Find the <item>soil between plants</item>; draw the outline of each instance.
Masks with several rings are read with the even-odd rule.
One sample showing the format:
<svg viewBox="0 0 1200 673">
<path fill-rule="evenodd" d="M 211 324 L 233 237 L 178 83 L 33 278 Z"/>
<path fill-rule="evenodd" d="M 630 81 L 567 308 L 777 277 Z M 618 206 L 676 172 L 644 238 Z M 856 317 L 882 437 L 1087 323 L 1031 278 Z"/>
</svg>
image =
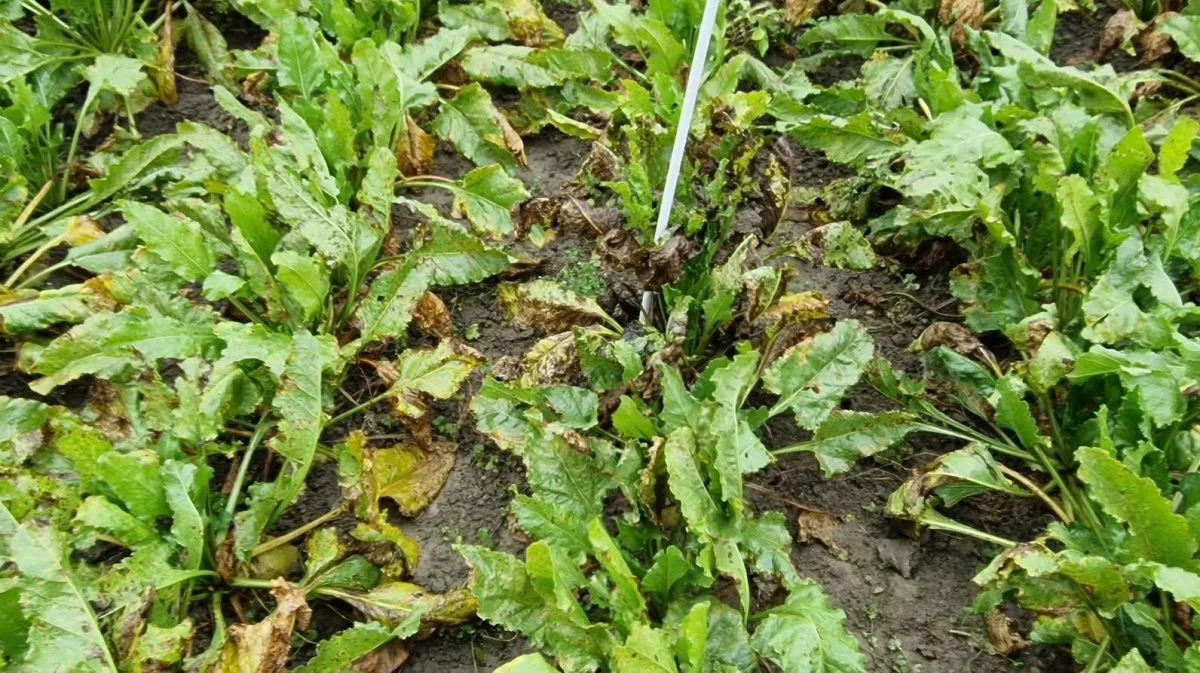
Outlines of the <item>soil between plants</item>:
<svg viewBox="0 0 1200 673">
<path fill-rule="evenodd" d="M 896 531 L 881 513 L 888 496 L 916 467 L 955 447 L 918 437 L 896 454 L 906 459 L 865 464 L 838 478 L 824 480 L 815 461 L 808 455 L 787 456 L 749 481 L 762 489 L 752 495 L 758 509 L 784 512 L 795 534 L 796 503 L 830 512 L 839 522 L 835 536 L 840 552 L 813 542 L 795 544 L 792 555 L 802 575 L 820 582 L 835 607 L 845 610 L 850 630 L 859 640 L 873 673 L 1008 671 L 1019 665 L 1030 671 L 1062 671 L 1071 665 L 1035 650 L 1014 661 L 989 653 L 981 619 L 967 612 L 977 590 L 970 580 L 995 551 L 982 543 L 936 533 L 915 541 Z M 458 460 L 448 482 L 430 507 L 414 519 L 397 521 L 421 546 L 422 558 L 411 580 L 437 592 L 463 586 L 468 580 L 468 568 L 452 547 L 457 542 L 488 544 L 519 555 L 524 544 L 511 530 L 506 508 L 513 492 L 524 485 L 520 463 L 475 433 L 467 405 L 481 378 L 477 376 L 460 395 L 438 411 L 457 428 Z M 789 291 L 817 290 L 829 298 L 833 317 L 860 319 L 875 338 L 878 353 L 903 370 L 915 371 L 916 361 L 905 349 L 928 324 L 954 314 L 943 275 L 913 276 L 897 263 L 881 258 L 883 270 L 853 273 L 789 260 L 797 269 Z M 491 670 L 529 648 L 523 638 L 479 622 L 415 643 L 403 670 L 412 673 L 472 673 Z M 540 337 L 504 322 L 492 282 L 444 292 L 460 339 L 474 326 L 480 336 L 468 343 L 493 361 L 506 355 L 521 355 Z M 587 154 L 588 145 L 551 131 L 524 139 L 529 165 L 520 176 L 534 195 L 552 195 L 573 178 Z M 139 128 L 146 137 L 172 131 L 179 121 L 198 121 L 235 134 L 237 125 L 217 106 L 205 84 L 180 79 L 180 101 L 173 109 L 155 104 L 139 117 Z M 1006 499 L 980 499 L 951 513 L 964 520 L 1014 538 L 1028 538 L 1048 520 L 1038 506 Z M 296 526 L 325 512 L 340 497 L 332 464 L 316 466 L 304 496 L 281 526 Z M 796 185 L 818 187 L 846 173 L 817 154 L 798 150 L 791 174 Z M 576 246 L 587 257 L 594 242 L 562 236 L 541 249 L 517 250 L 544 262 L 536 274 L 549 275 L 562 266 L 566 252 Z M 1088 19 L 1056 48 L 1056 60 L 1066 60 L 1093 46 L 1104 19 Z M 804 216 L 793 209 L 766 245 L 785 245 L 808 229 Z M 769 424 L 763 440 L 770 449 L 803 440 L 805 436 L 787 421 Z M 453 152 L 440 152 L 433 172 L 453 179 L 473 167 Z M 859 409 L 881 409 L 879 396 L 861 387 L 848 397 L 846 406 Z M 349 624 L 345 615 L 321 610 L 317 629 L 333 633 Z M 386 433 L 387 419 L 369 413 L 355 425 Z M 416 197 L 446 209 L 449 197 L 432 190 Z M 11 375 L 4 378 L 4 387 L 22 387 Z M 414 222 L 401 215 L 394 226 L 414 226 Z M 181 51 L 181 72 L 189 66 Z"/>
</svg>

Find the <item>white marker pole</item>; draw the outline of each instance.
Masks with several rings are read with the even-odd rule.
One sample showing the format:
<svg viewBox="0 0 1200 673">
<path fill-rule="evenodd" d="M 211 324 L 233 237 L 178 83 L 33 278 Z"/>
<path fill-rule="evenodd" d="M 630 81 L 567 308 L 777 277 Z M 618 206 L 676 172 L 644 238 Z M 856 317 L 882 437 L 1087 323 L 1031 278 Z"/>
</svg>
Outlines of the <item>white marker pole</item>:
<svg viewBox="0 0 1200 673">
<path fill-rule="evenodd" d="M 700 86 L 703 81 L 706 62 L 721 0 L 706 0 L 703 17 L 699 29 L 678 124 L 676 131 L 654 237 L 655 244 L 661 244 L 665 238 L 669 228 L 669 222 L 698 96 Z M 645 291 L 643 297 L 641 321 L 646 322 L 650 319 L 654 309 L 654 291 Z"/>
</svg>

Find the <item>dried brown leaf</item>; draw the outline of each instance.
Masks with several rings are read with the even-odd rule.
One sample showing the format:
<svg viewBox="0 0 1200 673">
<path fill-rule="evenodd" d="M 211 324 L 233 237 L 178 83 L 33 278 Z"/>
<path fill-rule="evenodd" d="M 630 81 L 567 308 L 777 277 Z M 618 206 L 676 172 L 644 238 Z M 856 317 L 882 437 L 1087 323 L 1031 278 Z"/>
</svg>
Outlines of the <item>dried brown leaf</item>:
<svg viewBox="0 0 1200 673">
<path fill-rule="evenodd" d="M 411 116 L 406 116 L 405 132 L 398 141 L 395 148 L 395 154 L 398 168 L 401 174 L 409 177 L 427 173 L 433 163 L 436 146 L 436 140 L 422 129 Z"/>
<path fill-rule="evenodd" d="M 350 668 L 357 673 L 393 673 L 401 668 L 410 655 L 410 650 L 404 641 L 393 640 L 377 648 L 353 664 Z"/>
<path fill-rule="evenodd" d="M 938 21 L 944 25 L 951 26 L 951 36 L 955 44 L 961 45 L 967 39 L 963 26 L 977 29 L 982 26 L 984 15 L 984 5 L 983 0 L 940 0 L 938 11 Z"/>
<path fill-rule="evenodd" d="M 611 182 L 618 179 L 620 172 L 619 168 L 620 162 L 617 156 L 610 148 L 599 142 L 593 142 L 588 155 L 580 172 L 580 176 L 588 176 L 592 179 L 599 182 Z"/>
<path fill-rule="evenodd" d="M 1140 63 L 1145 66 L 1157 65 L 1163 58 L 1175 50 L 1175 46 L 1171 36 L 1160 30 L 1161 23 L 1177 15 L 1177 12 L 1164 12 L 1154 18 L 1136 38 L 1136 44 L 1141 56 Z"/>
<path fill-rule="evenodd" d="M 1140 22 L 1133 10 L 1125 9 L 1113 14 L 1106 23 L 1099 39 L 1096 56 L 1097 59 L 1101 58 L 1114 48 L 1119 48 L 1126 44 L 1137 31 Z"/>
<path fill-rule="evenodd" d="M 848 553 L 836 543 L 837 519 L 827 511 L 813 508 L 800 509 L 797 519 L 798 526 L 797 535 L 797 541 L 806 543 L 814 541 L 819 542 L 838 558 L 844 560 L 848 558 Z"/>
<path fill-rule="evenodd" d="M 804 23 L 816 16 L 822 0 L 785 0 L 785 19 L 788 24 L 794 27 Z"/>
<path fill-rule="evenodd" d="M 502 132 L 504 142 L 505 146 L 521 166 L 528 166 L 528 162 L 524 147 L 523 141 L 520 136 L 503 113 L 497 111 L 495 119 Z"/>
<path fill-rule="evenodd" d="M 1014 622 L 1001 611 L 996 610 L 987 615 L 985 622 L 985 629 L 992 646 L 999 655 L 1007 656 L 1026 648 L 1028 644 L 1019 633 L 1013 631 Z"/>
<path fill-rule="evenodd" d="M 453 322 L 449 311 L 442 299 L 432 292 L 426 291 L 414 307 L 413 318 L 416 326 L 425 333 L 444 339 L 450 338 L 453 333 Z"/>
<path fill-rule="evenodd" d="M 909 348 L 911 352 L 921 353 L 940 347 L 946 347 L 965 356 L 972 357 L 988 352 L 985 346 L 966 328 L 959 324 L 942 321 L 930 324 Z"/>
<path fill-rule="evenodd" d="M 293 631 L 307 629 L 311 614 L 303 593 L 299 588 L 279 578 L 272 585 L 271 592 L 276 602 L 276 608 L 269 617 L 255 624 L 235 624 L 228 628 L 228 637 L 213 669 L 214 673 L 280 673 L 284 671 L 290 652 Z"/>
</svg>

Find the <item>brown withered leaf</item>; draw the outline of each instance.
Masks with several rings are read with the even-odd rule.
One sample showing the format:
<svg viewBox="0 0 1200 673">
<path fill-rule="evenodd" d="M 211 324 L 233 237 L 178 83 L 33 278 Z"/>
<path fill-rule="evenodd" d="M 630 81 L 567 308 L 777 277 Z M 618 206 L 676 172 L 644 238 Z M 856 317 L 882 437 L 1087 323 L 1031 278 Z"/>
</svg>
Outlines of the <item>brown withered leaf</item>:
<svg viewBox="0 0 1200 673">
<path fill-rule="evenodd" d="M 789 294 L 779 298 L 777 302 L 762 315 L 762 322 L 765 327 L 770 327 L 778 329 L 802 323 L 824 320 L 829 318 L 829 301 L 825 296 L 817 292 L 807 291 L 798 293 Z"/>
<path fill-rule="evenodd" d="M 978 29 L 982 26 L 984 15 L 984 5 L 983 0 L 940 0 L 938 11 L 938 21 L 944 25 L 951 26 L 951 36 L 955 44 L 960 45 L 966 41 L 966 35 L 963 26 Z"/>
<path fill-rule="evenodd" d="M 533 197 L 517 205 L 514 211 L 515 237 L 522 240 L 536 224 L 544 229 L 549 228 L 554 221 L 559 207 L 559 200 L 547 197 Z"/>
<path fill-rule="evenodd" d="M 839 559 L 844 560 L 849 558 L 848 552 L 839 546 L 836 540 L 837 521 L 833 515 L 826 511 L 813 508 L 800 509 L 797 519 L 798 526 L 797 537 L 798 542 L 818 542 L 824 546 Z"/>
<path fill-rule="evenodd" d="M 995 610 L 985 617 L 985 629 L 991 644 L 997 653 L 1003 656 L 1007 656 L 1026 648 L 1028 644 L 1019 633 L 1013 632 L 1014 622 L 1002 612 Z"/>
<path fill-rule="evenodd" d="M 523 368 L 523 361 L 518 355 L 508 354 L 500 357 L 493 361 L 489 370 L 489 374 L 494 378 L 501 381 L 515 381 L 522 376 Z"/>
<path fill-rule="evenodd" d="M 573 331 L 565 331 L 545 338 L 534 344 L 524 356 L 519 383 L 523 386 L 536 386 L 569 383 L 576 378 L 580 371 L 578 354 Z"/>
<path fill-rule="evenodd" d="M 395 153 L 398 168 L 401 174 L 409 177 L 427 173 L 433 163 L 436 146 L 436 140 L 422 129 L 411 116 L 406 115 L 406 122 L 405 131 L 396 144 Z"/>
<path fill-rule="evenodd" d="M 598 182 L 611 182 L 618 179 L 619 173 L 620 160 L 612 150 L 600 142 L 593 142 L 590 149 L 589 154 L 580 171 L 580 176 L 588 176 Z"/>
<path fill-rule="evenodd" d="M 528 166 L 528 162 L 523 142 L 520 136 L 510 123 L 506 116 L 501 112 L 497 112 L 495 116 L 495 120 L 501 129 L 505 146 L 513 155 L 521 166 Z"/>
<path fill-rule="evenodd" d="M 444 339 L 450 338 L 453 333 L 453 322 L 449 310 L 439 296 L 427 290 L 417 303 L 413 311 L 413 318 L 417 328 L 428 334 Z"/>
<path fill-rule="evenodd" d="M 619 270 L 631 268 L 642 271 L 646 265 L 647 252 L 638 242 L 632 232 L 624 228 L 613 228 L 605 232 L 600 238 L 596 250 L 600 262 L 606 269 Z"/>
<path fill-rule="evenodd" d="M 822 0 L 785 0 L 785 20 L 791 26 L 796 27 L 806 22 L 810 19 L 816 16 Z"/>
<path fill-rule="evenodd" d="M 252 74 L 243 81 L 242 88 L 242 98 L 252 106 L 269 107 L 272 103 L 271 97 L 263 93 L 263 89 L 267 82 L 267 71 L 260 71 Z"/>
<path fill-rule="evenodd" d="M 343 599 L 356 608 L 366 617 L 378 621 L 392 629 L 408 618 L 414 610 L 423 610 L 422 625 L 417 637 L 426 635 L 436 628 L 456 626 L 473 617 L 477 608 L 477 603 L 469 588 L 461 588 L 442 594 L 433 593 L 417 585 L 405 582 L 389 582 L 381 585 L 361 596 L 348 596 Z"/>
<path fill-rule="evenodd" d="M 567 197 L 560 204 L 556 212 L 555 226 L 565 231 L 588 237 L 601 236 L 614 229 L 624 228 L 625 216 L 619 208 L 592 206 L 572 197 Z"/>
<path fill-rule="evenodd" d="M 1098 42 L 1095 58 L 1102 58 L 1114 48 L 1123 48 L 1137 31 L 1141 23 L 1134 12 L 1128 9 L 1115 12 L 1106 22 Z"/>
<path fill-rule="evenodd" d="M 941 321 L 929 325 L 909 347 L 910 351 L 916 353 L 925 352 L 943 346 L 969 357 L 988 351 L 985 346 L 966 328 L 960 324 Z"/>
<path fill-rule="evenodd" d="M 175 43 L 172 11 L 165 11 L 163 15 L 163 22 L 158 42 L 155 63 L 155 67 L 148 69 L 155 84 L 159 99 L 164 104 L 173 108 L 178 102 L 178 93 L 176 81 L 175 62 Z"/>
<path fill-rule="evenodd" d="M 678 281 L 682 274 L 684 265 L 690 260 L 694 253 L 694 248 L 690 240 L 682 234 L 676 234 L 659 246 L 651 250 L 639 278 L 646 284 L 647 288 L 654 289 Z"/>
<path fill-rule="evenodd" d="M 620 331 L 622 327 L 591 298 L 583 297 L 553 281 L 543 279 L 521 284 L 503 283 L 498 288 L 498 300 L 509 319 L 517 326 L 536 330 L 544 334 L 558 333 L 580 326 L 601 323 Z"/>
<path fill-rule="evenodd" d="M 404 641 L 392 640 L 372 651 L 351 665 L 350 669 L 358 673 L 393 673 L 401 668 L 410 655 L 410 650 Z"/>
<path fill-rule="evenodd" d="M 1163 12 L 1154 18 L 1138 36 L 1135 41 L 1139 52 L 1141 53 L 1140 64 L 1144 66 L 1150 66 L 1158 64 L 1162 58 L 1172 53 L 1175 49 L 1174 43 L 1171 37 L 1160 29 L 1161 24 L 1172 17 L 1178 16 L 1178 12 Z"/>
<path fill-rule="evenodd" d="M 228 637 L 212 670 L 216 673 L 283 673 L 290 653 L 293 631 L 307 629 L 311 614 L 303 593 L 299 588 L 279 578 L 272 585 L 271 592 L 276 602 L 276 608 L 269 617 L 255 624 L 235 624 L 228 628 Z"/>
<path fill-rule="evenodd" d="M 435 442 L 432 450 L 403 445 L 382 449 L 377 449 L 371 452 L 370 478 L 374 481 L 376 497 L 390 499 L 397 505 L 401 514 L 407 517 L 414 517 L 427 508 L 444 486 L 455 465 L 455 446 L 448 442 Z"/>
</svg>

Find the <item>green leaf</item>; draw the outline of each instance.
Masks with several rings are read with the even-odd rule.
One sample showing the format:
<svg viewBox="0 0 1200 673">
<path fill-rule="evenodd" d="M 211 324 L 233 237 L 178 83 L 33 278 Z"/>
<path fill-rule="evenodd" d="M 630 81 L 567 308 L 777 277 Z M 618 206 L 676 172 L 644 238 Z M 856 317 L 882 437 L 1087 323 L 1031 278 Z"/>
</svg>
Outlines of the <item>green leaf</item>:
<svg viewBox="0 0 1200 673">
<path fill-rule="evenodd" d="M 495 669 L 495 673 L 558 673 L 558 669 L 553 666 L 540 654 L 535 653 L 531 654 L 522 655 L 510 661 Z"/>
<path fill-rule="evenodd" d="M 297 175 L 286 169 L 272 171 L 268 178 L 268 186 L 275 205 L 282 218 L 332 263 L 345 263 L 353 271 L 358 269 L 358 255 L 361 248 L 360 238 L 366 234 L 360 216 L 339 203 L 328 208 Z"/>
<path fill-rule="evenodd" d="M 432 122 L 432 129 L 438 137 L 453 144 L 459 152 L 479 166 L 488 168 L 501 167 L 509 173 L 515 173 L 519 167 L 518 162 L 511 151 L 506 135 L 507 122 L 492 102 L 491 96 L 476 82 L 458 90 L 453 99 L 443 101 L 439 114 Z"/>
<path fill-rule="evenodd" d="M 449 188 L 455 195 L 453 208 L 456 213 L 467 218 L 476 230 L 496 240 L 513 232 L 511 210 L 513 206 L 528 198 L 529 194 L 519 179 L 509 176 L 498 164 L 475 169 L 466 174 L 459 183 L 451 185 L 437 185 Z"/>
<path fill-rule="evenodd" d="M 406 620 L 393 630 L 375 622 L 358 623 L 318 643 L 314 656 L 304 665 L 296 669 L 294 673 L 341 673 L 352 668 L 353 664 L 381 646 L 396 638 L 406 638 L 414 634 L 420 625 L 420 615 L 416 619 Z"/>
<path fill-rule="evenodd" d="M 689 529 L 698 534 L 719 537 L 726 529 L 727 525 L 722 512 L 706 485 L 701 468 L 697 461 L 695 436 L 689 427 L 680 427 L 669 436 L 662 450 L 669 477 L 668 485 L 672 494 L 679 503 L 681 511 Z"/>
<path fill-rule="evenodd" d="M 452 4 L 448 2 L 438 2 L 438 17 L 442 24 L 450 29 L 468 28 L 481 38 L 490 42 L 500 42 L 511 39 L 513 35 L 504 11 L 498 6 L 491 4 Z"/>
<path fill-rule="evenodd" d="M 87 282 L 46 290 L 22 290 L 9 294 L 0 292 L 0 332 L 9 335 L 26 336 L 65 323 L 74 324 L 82 322 L 94 313 L 107 301 L 102 292 L 102 284 L 98 282 Z"/>
<path fill-rule="evenodd" d="M 789 587 L 789 595 L 784 604 L 765 612 L 751 639 L 751 644 L 756 654 L 773 662 L 786 671 L 804 671 L 816 673 L 862 673 L 866 671 L 866 661 L 859 649 L 858 641 L 845 630 L 845 614 L 840 610 L 834 610 L 819 585 L 810 581 L 800 581 Z"/>
<path fill-rule="evenodd" d="M 1082 447 L 1075 454 L 1079 463 L 1078 476 L 1088 487 L 1088 495 L 1103 507 L 1106 513 L 1129 528 L 1132 543 L 1143 558 L 1182 568 L 1190 568 L 1197 544 L 1184 517 L 1174 513 L 1170 501 L 1165 498 L 1151 479 L 1134 474 L 1130 469 L 1102 449 Z"/>
<path fill-rule="evenodd" d="M 910 54 L 902 58 L 891 57 L 884 54 L 878 54 L 863 65 L 863 88 L 869 101 L 883 111 L 889 111 L 899 108 L 907 108 L 918 98 L 918 93 L 913 74 L 914 55 Z"/>
<path fill-rule="evenodd" d="M 910 142 L 901 136 L 885 133 L 876 127 L 869 113 L 864 112 L 847 118 L 814 115 L 799 121 L 787 121 L 780 124 L 792 138 L 805 147 L 822 150 L 831 161 L 846 164 L 859 165 L 871 160 L 887 157 L 903 152 Z"/>
<path fill-rule="evenodd" d="M 836 410 L 828 418 L 816 431 L 812 441 L 785 448 L 782 452 L 801 451 L 812 452 L 821 466 L 823 476 L 827 478 L 848 472 L 858 460 L 875 455 L 892 447 L 917 427 L 914 417 L 904 412 L 892 411 L 878 414 Z"/>
<path fill-rule="evenodd" d="M 807 235 L 805 241 L 808 249 L 802 251 L 810 255 L 812 251 L 819 251 L 819 258 L 825 266 L 842 269 L 867 270 L 874 268 L 876 261 L 875 252 L 863 233 L 848 222 L 834 222 L 812 229 Z"/>
<path fill-rule="evenodd" d="M 171 513 L 167 502 L 162 479 L 162 470 L 157 453 L 142 449 L 126 452 L 113 450 L 100 455 L 96 463 L 97 474 L 125 505 L 130 512 L 144 521 L 152 522 Z"/>
<path fill-rule="evenodd" d="M 652 440 L 657 434 L 654 424 L 638 407 L 632 398 L 622 394 L 617 410 L 613 412 L 611 419 L 614 428 L 623 436 L 637 439 Z"/>
<path fill-rule="evenodd" d="M 547 600 L 535 588 L 525 564 L 511 556 L 479 547 L 460 545 L 455 548 L 467 561 L 473 570 L 471 589 L 478 601 L 478 613 L 484 619 L 527 636 L 533 645 L 546 650 L 567 670 L 596 670 L 604 662 L 613 645 L 613 635 L 604 625 L 588 623 L 577 603 L 564 607 Z"/>
<path fill-rule="evenodd" d="M 129 96 L 145 78 L 141 61 L 129 57 L 111 54 L 101 54 L 84 71 L 84 77 L 89 82 L 88 99 L 93 98 L 101 92 L 106 91 L 122 96 Z"/>
<path fill-rule="evenodd" d="M 530 57 L 539 52 L 531 47 L 505 44 L 470 48 L 463 55 L 461 64 L 464 71 L 471 80 L 521 89 L 553 87 L 562 83 L 562 79 L 548 68 L 531 62 Z"/>
<path fill-rule="evenodd" d="M 357 344 L 359 349 L 388 338 L 399 339 L 405 335 L 416 304 L 427 289 L 430 280 L 428 271 L 415 259 L 407 259 L 399 265 L 383 272 L 372 282 L 365 297 L 360 300 L 355 316 L 360 324 L 360 337 Z"/>
<path fill-rule="evenodd" d="M 29 524 L 18 524 L 4 504 L 0 502 L 0 557 L 14 564 L 18 572 L 17 585 L 21 598 L 21 613 L 28 622 L 26 649 L 19 663 L 22 669 L 31 671 L 68 669 L 75 671 L 116 673 L 117 666 L 105 640 L 99 621 L 86 598 L 84 589 L 72 572 L 67 560 L 68 552 L 54 530 Z"/>
<path fill-rule="evenodd" d="M 874 352 L 874 346 L 869 335 L 856 320 L 840 321 L 830 332 L 820 334 L 810 342 L 802 344 L 774 363 L 763 374 L 764 387 L 781 397 L 771 409 L 771 415 L 777 415 L 786 410 L 794 411 L 799 426 L 812 430 L 818 428 L 840 402 L 846 391 L 857 383 Z"/>
<path fill-rule="evenodd" d="M 330 286 L 329 272 L 317 259 L 291 250 L 283 250 L 271 256 L 271 262 L 278 267 L 277 277 L 283 287 L 302 309 L 304 322 L 310 321 L 322 312 Z"/>
<path fill-rule="evenodd" d="M 405 351 L 395 363 L 396 379 L 386 394 L 393 398 L 393 404 L 397 412 L 412 417 L 418 417 L 424 414 L 425 409 L 420 399 L 420 393 L 441 400 L 448 399 L 456 393 L 461 385 L 480 363 L 479 359 L 472 355 L 457 352 L 451 342 L 445 341 L 434 349 L 410 349 Z"/>
<path fill-rule="evenodd" d="M 198 570 L 202 564 L 205 545 L 206 512 L 202 512 L 200 508 L 207 508 L 208 482 L 209 473 L 207 467 L 203 471 L 195 465 L 171 459 L 163 464 L 162 477 L 165 498 L 172 513 L 171 533 L 176 544 L 183 550 L 178 563 L 183 569 Z"/>
<path fill-rule="evenodd" d="M 678 670 L 672 650 L 670 637 L 667 632 L 642 624 L 635 624 L 624 645 L 614 648 L 612 655 L 614 670 L 627 671 L 634 673 L 676 673 Z"/>
<path fill-rule="evenodd" d="M 642 579 L 641 585 L 645 592 L 654 597 L 659 604 L 664 605 L 668 604 L 676 587 L 693 572 L 694 567 L 676 545 L 670 545 L 656 554 L 652 563 Z"/>
<path fill-rule="evenodd" d="M 211 246 L 199 224 L 183 215 L 170 215 L 152 206 L 130 201 L 120 201 L 119 205 L 127 220 L 152 254 L 166 262 L 174 273 L 186 281 L 194 282 L 204 279 L 216 268 Z"/>
<path fill-rule="evenodd" d="M 208 326 L 185 323 L 141 307 L 131 307 L 120 313 L 98 313 L 49 344 L 32 357 L 27 370 L 43 377 L 32 382 L 29 387 L 44 395 L 56 387 L 90 374 L 102 378 L 114 378 L 136 364 L 137 355 L 152 363 L 162 359 L 182 360 L 208 351 L 219 343 Z"/>
<path fill-rule="evenodd" d="M 318 34 L 299 17 L 292 15 L 284 18 L 279 27 L 276 49 L 278 64 L 276 75 L 282 87 L 295 91 L 306 99 L 312 98 L 323 84 L 327 69 L 320 56 L 314 34 Z"/>
<path fill-rule="evenodd" d="M 592 553 L 612 581 L 614 589 L 611 596 L 613 620 L 624 632 L 631 632 L 639 622 L 645 623 L 648 619 L 646 604 L 636 580 L 623 557 L 620 550 L 607 532 L 601 519 L 595 517 L 588 525 L 588 538 L 592 548 Z"/>
<path fill-rule="evenodd" d="M 1200 16 L 1188 14 L 1174 14 L 1164 20 L 1158 25 L 1158 29 L 1172 38 L 1182 54 L 1193 61 L 1200 62 Z"/>
<path fill-rule="evenodd" d="M 888 17 L 877 14 L 846 14 L 820 20 L 805 31 L 796 42 L 796 46 L 801 49 L 828 44 L 858 55 L 869 56 L 880 45 L 909 44 L 911 40 L 897 37 L 887 30 L 892 21 Z"/>
<path fill-rule="evenodd" d="M 428 271 L 432 285 L 465 285 L 480 282 L 508 268 L 512 260 L 504 251 L 488 247 L 478 238 L 466 232 L 453 227 L 432 224 L 430 239 L 414 252 L 421 261 L 421 266 Z"/>
<path fill-rule="evenodd" d="M 130 549 L 157 542 L 161 539 L 157 532 L 151 525 L 140 520 L 124 510 L 103 496 L 90 496 L 80 505 L 73 522 L 81 528 L 97 531 L 116 541 L 121 545 Z"/>
<path fill-rule="evenodd" d="M 595 7 L 598 17 L 612 29 L 614 41 L 621 45 L 636 48 L 645 59 L 648 73 L 674 77 L 684 61 L 687 53 L 684 47 L 675 37 L 669 27 L 660 21 L 647 15 L 636 15 L 627 4 L 609 5 L 603 2 L 595 2 Z"/>
</svg>

